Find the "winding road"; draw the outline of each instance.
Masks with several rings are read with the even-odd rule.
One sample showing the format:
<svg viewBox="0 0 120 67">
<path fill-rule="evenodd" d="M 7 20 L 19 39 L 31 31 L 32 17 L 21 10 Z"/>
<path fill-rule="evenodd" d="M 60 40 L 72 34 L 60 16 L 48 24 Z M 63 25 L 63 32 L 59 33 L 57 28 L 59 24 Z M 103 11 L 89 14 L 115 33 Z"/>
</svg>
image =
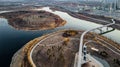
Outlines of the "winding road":
<svg viewBox="0 0 120 67">
<path fill-rule="evenodd" d="M 33 67 L 36 67 L 35 63 L 34 63 L 32 58 L 32 54 L 35 48 L 39 45 L 40 45 L 41 42 L 45 41 L 45 40 L 50 38 L 56 35 L 58 34 L 56 34 L 52 35 L 54 34 L 49 34 L 49 36 L 47 36 L 47 37 L 43 39 L 35 45 L 32 49 L 30 53 L 30 61 Z M 62 42 L 61 40 L 60 42 Z"/>
<path fill-rule="evenodd" d="M 110 23 L 96 28 L 88 30 L 82 33 L 81 37 L 80 38 L 79 51 L 78 58 L 78 62 L 77 67 L 81 67 L 82 63 L 82 56 L 83 44 L 84 36 L 89 32 L 94 30 L 99 29 L 110 26 L 111 25 L 115 24 L 115 22 L 112 18 L 113 23 Z"/>
</svg>

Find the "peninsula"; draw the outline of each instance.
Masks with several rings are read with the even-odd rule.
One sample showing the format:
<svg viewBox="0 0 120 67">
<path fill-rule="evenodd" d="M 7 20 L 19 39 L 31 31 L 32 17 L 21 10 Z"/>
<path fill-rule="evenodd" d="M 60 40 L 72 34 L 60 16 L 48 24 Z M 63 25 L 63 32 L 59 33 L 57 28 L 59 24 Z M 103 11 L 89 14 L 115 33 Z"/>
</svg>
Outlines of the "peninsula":
<svg viewBox="0 0 120 67">
<path fill-rule="evenodd" d="M 52 29 L 57 27 L 62 26 L 67 22 L 61 18 L 57 15 L 54 14 L 46 11 L 34 11 L 30 10 L 32 11 L 28 10 L 30 11 L 16 11 L 4 13 L 0 14 L 0 17 L 6 18 L 11 26 L 12 26 L 16 29 L 21 30 L 43 30 Z"/>
<path fill-rule="evenodd" d="M 78 51 L 79 43 L 79 38 L 83 32 L 84 31 L 72 30 L 61 30 L 63 31 L 59 31 L 48 34 L 41 37 L 39 37 L 29 42 L 22 48 L 13 56 L 12 61 L 10 67 L 35 67 L 33 66 L 40 67 L 73 67 L 74 65 L 75 56 Z M 93 33 L 89 32 L 91 33 L 86 34 L 84 41 L 85 42 L 86 42 L 90 40 L 96 41 L 94 43 L 90 43 L 86 46 L 88 47 L 87 50 L 88 54 L 90 51 L 90 55 L 95 56 L 99 58 L 103 59 L 108 63 L 110 67 L 119 67 L 120 63 L 119 58 L 120 60 L 119 54 L 120 56 L 120 51 L 116 49 L 120 49 L 120 44 L 117 43 L 103 36 L 98 35 L 98 34 Z M 86 67 L 87 64 L 84 64 L 83 67 Z M 97 66 L 93 65 L 91 65 L 95 67 Z M 90 62 L 89 62 L 87 63 L 92 63 Z M 89 67 L 88 65 L 87 67 Z M 103 40 L 100 40 L 101 39 Z"/>
</svg>

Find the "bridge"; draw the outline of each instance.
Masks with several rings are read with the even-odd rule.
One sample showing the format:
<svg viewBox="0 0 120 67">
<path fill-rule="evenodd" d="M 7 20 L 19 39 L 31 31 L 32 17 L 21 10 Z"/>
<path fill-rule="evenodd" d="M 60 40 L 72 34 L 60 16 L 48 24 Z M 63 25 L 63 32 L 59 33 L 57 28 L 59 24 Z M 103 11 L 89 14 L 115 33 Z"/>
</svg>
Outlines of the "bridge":
<svg viewBox="0 0 120 67">
<path fill-rule="evenodd" d="M 87 47 L 85 46 L 87 44 L 87 42 L 86 43 L 83 43 L 84 38 L 85 34 L 87 34 L 88 32 L 94 31 L 94 30 L 97 30 L 101 32 L 99 34 L 101 35 L 116 30 L 113 28 L 109 30 L 109 26 L 110 26 L 112 25 L 115 24 L 115 21 L 113 19 L 112 20 L 113 23 L 109 23 L 109 24 L 101 26 L 93 29 L 94 29 L 88 30 L 82 33 L 81 37 L 80 37 L 80 44 L 79 44 L 80 46 L 79 46 L 78 58 L 77 61 L 75 62 L 76 65 L 74 67 L 81 67 L 81 66 L 83 62 L 82 61 L 83 60 L 83 57 L 82 54 L 84 54 L 84 60 L 87 62 L 87 59 L 86 58 L 87 56 L 86 56 L 86 49 Z M 37 47 L 41 42 L 44 41 L 44 40 L 56 35 L 52 35 L 49 37 L 44 38 L 43 40 L 40 41 L 39 43 L 36 44 L 35 46 L 33 47 L 32 50 L 31 49 L 30 56 L 29 57 L 30 58 L 31 64 L 33 67 L 36 67 L 36 65 L 34 63 L 32 57 L 33 50 Z M 106 28 L 106 31 L 101 28 Z M 83 44 L 85 44 L 83 45 Z M 85 52 L 83 53 L 83 52 Z M 91 42 L 91 41 L 90 41 Z M 89 43 L 89 42 L 88 42 Z M 77 63 L 77 64 L 76 63 Z"/>
<path fill-rule="evenodd" d="M 86 55 L 85 57 L 86 52 L 86 49 L 85 44 L 87 43 L 83 43 L 84 37 L 86 33 L 87 35 L 87 33 L 92 31 L 99 30 L 101 32 L 99 33 L 100 35 L 108 33 L 115 30 L 114 28 L 110 29 L 111 30 L 108 29 L 110 25 L 111 26 L 115 24 L 115 22 L 112 18 L 112 23 L 107 24 L 99 27 L 88 30 L 82 33 L 81 37 L 80 38 L 79 50 L 78 55 L 78 59 L 74 61 L 76 62 L 73 64 L 75 64 L 74 67 L 81 67 L 83 62 L 82 63 L 83 58 L 82 60 L 83 56 L 82 55 L 84 51 L 84 59 L 86 62 Z M 106 31 L 103 31 L 103 28 L 106 28 Z M 91 41 L 90 40 L 90 42 L 91 42 Z"/>
</svg>

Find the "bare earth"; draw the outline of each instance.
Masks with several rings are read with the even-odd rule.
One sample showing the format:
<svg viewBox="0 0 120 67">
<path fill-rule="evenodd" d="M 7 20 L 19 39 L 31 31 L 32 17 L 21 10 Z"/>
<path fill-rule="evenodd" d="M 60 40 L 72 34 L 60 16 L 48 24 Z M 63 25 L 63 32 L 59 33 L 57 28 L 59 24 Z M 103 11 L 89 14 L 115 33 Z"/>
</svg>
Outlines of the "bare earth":
<svg viewBox="0 0 120 67">
<path fill-rule="evenodd" d="M 75 54 L 78 52 L 79 42 L 79 38 L 83 32 L 84 31 L 79 31 L 79 32 L 75 30 L 63 30 L 65 31 L 60 31 L 56 32 L 37 38 L 33 40 L 28 43 L 14 55 L 12 60 L 11 65 L 10 67 L 31 67 L 32 65 L 29 57 L 30 55 L 31 50 L 34 45 L 39 42 L 39 44 L 34 50 L 32 54 L 32 57 L 33 61 L 37 67 L 73 67 L 74 63 Z M 84 42 L 85 42 L 89 40 L 93 40 L 96 42 L 94 43 L 90 43 L 86 46 L 88 46 L 88 53 L 90 53 L 90 54 L 98 57 L 107 61 L 110 66 L 111 67 L 120 67 L 120 64 L 115 61 L 115 59 L 120 59 L 120 56 L 112 51 L 105 46 L 107 46 L 111 48 L 108 44 L 106 44 L 102 41 L 101 41 L 96 38 L 99 38 L 105 41 L 110 43 L 113 46 L 118 49 L 119 50 L 117 50 L 113 48 L 113 50 L 119 53 L 120 48 L 120 44 L 116 43 L 109 39 L 108 39 L 105 37 L 95 34 L 93 36 L 93 33 L 88 33 L 85 37 Z M 100 51 L 95 51 L 91 49 L 93 47 L 99 50 Z M 91 67 L 89 66 L 85 66 L 87 65 L 83 64 L 83 67 Z M 47 39 L 44 38 L 48 37 L 47 38 Z M 43 40 L 44 39 L 46 40 Z"/>
<path fill-rule="evenodd" d="M 8 19 L 9 24 L 15 28 L 15 29 L 22 30 L 43 30 L 52 29 L 57 27 L 62 26 L 66 23 L 66 21 L 62 19 L 57 15 L 53 14 L 49 12 L 43 11 L 34 11 L 31 10 L 27 11 L 17 11 L 5 13 L 0 14 L 0 17 L 4 17 L 4 18 Z"/>
</svg>

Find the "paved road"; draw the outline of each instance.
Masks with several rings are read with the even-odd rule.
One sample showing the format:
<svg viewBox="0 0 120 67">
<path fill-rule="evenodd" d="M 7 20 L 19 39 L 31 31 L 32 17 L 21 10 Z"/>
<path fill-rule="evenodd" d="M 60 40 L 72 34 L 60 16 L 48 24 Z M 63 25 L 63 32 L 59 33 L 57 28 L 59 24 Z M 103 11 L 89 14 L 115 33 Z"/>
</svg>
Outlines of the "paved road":
<svg viewBox="0 0 120 67">
<path fill-rule="evenodd" d="M 82 61 L 79 61 L 81 57 L 82 53 L 82 45 L 80 45 L 84 43 L 82 42 L 85 34 L 90 31 L 101 28 L 106 27 L 110 25 L 114 24 L 114 22 L 100 27 L 98 27 L 94 29 L 86 31 L 81 35 L 80 42 L 81 40 L 80 44 L 79 49 L 81 49 L 81 51 L 79 51 L 79 55 L 80 57 L 78 59 L 78 64 L 80 64 L 80 66 L 77 67 L 81 67 L 81 62 Z M 53 37 L 51 36 L 56 36 L 54 35 L 50 35 L 50 36 L 43 39 L 38 43 L 34 46 L 30 53 L 30 57 L 31 65 L 32 63 L 33 67 L 37 67 L 36 66 L 33 61 L 32 56 L 33 50 L 43 41 L 47 39 Z"/>
<path fill-rule="evenodd" d="M 95 67 L 104 67 L 102 63 L 91 56 L 92 55 L 87 54 L 86 57 L 87 55 L 88 62 L 91 64 L 89 65 L 95 65 Z M 77 67 L 78 55 L 78 53 L 76 53 L 75 58 L 74 64 L 75 62 L 74 67 Z M 84 60 L 83 62 L 85 62 Z M 89 62 L 90 60 L 91 62 Z M 89 66 L 91 67 L 93 66 Z"/>
<path fill-rule="evenodd" d="M 33 67 L 37 67 L 36 66 L 33 61 L 32 56 L 32 54 L 35 48 L 39 45 L 40 45 L 41 42 L 46 40 L 47 39 L 52 37 L 58 34 L 51 35 L 53 34 L 50 35 L 47 37 L 43 39 L 35 45 L 32 49 L 30 53 L 30 61 Z"/>
<path fill-rule="evenodd" d="M 92 67 L 93 64 L 95 67 L 104 67 L 104 66 L 101 62 L 97 60 L 93 57 L 91 55 L 87 54 L 87 56 L 91 62 L 90 61 L 91 65 L 90 67 Z"/>
<path fill-rule="evenodd" d="M 95 38 L 98 39 L 101 43 L 102 45 L 103 43 L 103 47 L 104 46 L 113 52 L 119 55 L 120 57 L 120 50 L 115 47 L 111 44 L 99 38 Z"/>
<path fill-rule="evenodd" d="M 80 38 L 79 53 L 78 55 L 79 59 L 78 57 L 78 62 L 77 67 L 81 67 L 81 66 L 82 60 L 81 62 L 82 58 L 82 52 L 83 48 L 82 50 L 83 42 L 83 41 L 85 34 L 86 34 L 91 31 L 98 29 L 99 29 L 110 26 L 111 25 L 115 24 L 115 22 L 112 18 L 113 23 L 108 23 L 110 24 L 105 25 L 92 29 L 86 31 L 82 33 L 81 37 Z"/>
<path fill-rule="evenodd" d="M 82 16 L 95 21 L 102 22 L 109 24 L 110 22 L 103 20 L 98 19 L 87 16 L 83 15 L 80 16 Z M 120 24 L 113 24 L 119 26 L 120 26 Z"/>
</svg>

